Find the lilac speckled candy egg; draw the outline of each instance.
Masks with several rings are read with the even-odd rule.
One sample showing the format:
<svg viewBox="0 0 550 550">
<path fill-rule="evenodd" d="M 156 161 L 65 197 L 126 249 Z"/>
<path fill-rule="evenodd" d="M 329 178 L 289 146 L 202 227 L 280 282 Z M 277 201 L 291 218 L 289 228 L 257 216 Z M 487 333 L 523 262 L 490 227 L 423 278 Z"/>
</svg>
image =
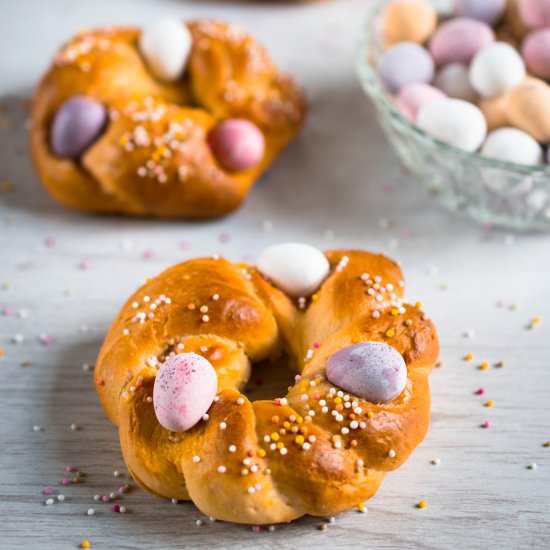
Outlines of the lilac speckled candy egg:
<svg viewBox="0 0 550 550">
<path fill-rule="evenodd" d="M 217 388 L 217 373 L 209 361 L 200 355 L 193 353 L 183 353 L 176 355 L 170 356 L 160 367 L 155 380 L 153 392 L 153 401 L 155 413 L 160 424 L 167 429 L 176 432 L 186 431 L 195 425 L 209 409 L 215 397 Z"/>
<path fill-rule="evenodd" d="M 446 97 L 442 91 L 428 84 L 418 83 L 412 83 L 403 87 L 396 98 L 396 105 L 401 114 L 413 122 L 415 121 L 419 110 L 426 104 L 443 99 Z"/>
<path fill-rule="evenodd" d="M 327 378 L 332 384 L 373 403 L 387 403 L 399 396 L 405 387 L 407 378 L 407 367 L 401 354 L 394 347 L 382 342 L 365 342 L 346 347 L 333 354 L 327 362 Z"/>
<path fill-rule="evenodd" d="M 524 22 L 531 28 L 541 28 L 550 26 L 550 0 L 520 0 L 519 8 L 519 12 Z"/>
<path fill-rule="evenodd" d="M 460 16 L 472 18 L 486 23 L 490 25 L 496 24 L 503 16 L 506 8 L 506 0 L 457 0 L 456 5 L 456 14 Z"/>
<path fill-rule="evenodd" d="M 460 63 L 451 63 L 442 67 L 437 73 L 434 81 L 434 85 L 441 90 L 448 96 L 453 98 L 460 99 L 474 103 L 477 101 L 478 95 L 470 84 L 468 67 Z"/>
<path fill-rule="evenodd" d="M 454 62 L 468 64 L 472 58 L 481 48 L 494 41 L 495 37 L 493 30 L 486 23 L 470 18 L 455 18 L 444 23 L 438 28 L 431 39 L 429 49 L 437 65 L 443 65 Z"/>
<path fill-rule="evenodd" d="M 265 151 L 265 142 L 263 134 L 257 126 L 251 122 L 245 119 L 228 119 L 217 125 L 209 134 L 208 141 L 213 153 L 224 168 L 230 171 L 242 171 L 250 169 L 256 166 L 263 158 Z"/>
<path fill-rule="evenodd" d="M 75 158 L 81 155 L 98 137 L 105 127 L 107 119 L 107 111 L 101 103 L 91 98 L 81 95 L 77 95 L 64 102 L 57 111 L 53 119 L 50 136 L 50 145 L 54 155 L 63 158 Z"/>
<path fill-rule="evenodd" d="M 392 93 L 397 93 L 406 85 L 412 83 L 429 83 L 433 79 L 434 71 L 434 65 L 433 60 L 427 50 L 418 44 L 410 42 L 402 42 L 389 49 L 381 56 L 378 68 L 378 73 L 385 88 Z"/>
<path fill-rule="evenodd" d="M 550 28 L 533 31 L 524 40 L 522 47 L 522 55 L 529 72 L 544 79 L 550 79 Z"/>
</svg>

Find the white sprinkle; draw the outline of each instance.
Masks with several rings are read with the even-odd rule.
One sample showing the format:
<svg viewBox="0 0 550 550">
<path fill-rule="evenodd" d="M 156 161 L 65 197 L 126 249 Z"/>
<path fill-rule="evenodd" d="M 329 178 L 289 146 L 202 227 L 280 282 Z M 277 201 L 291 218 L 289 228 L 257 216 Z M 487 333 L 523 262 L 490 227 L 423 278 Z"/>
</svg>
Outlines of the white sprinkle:
<svg viewBox="0 0 550 550">
<path fill-rule="evenodd" d="M 113 473 L 113 477 L 117 478 L 121 476 L 121 472 L 118 470 L 114 470 Z"/>
<path fill-rule="evenodd" d="M 354 420 L 350 424 L 350 428 L 353 429 L 357 429 L 359 426 L 359 422 Z"/>
<path fill-rule="evenodd" d="M 119 513 L 125 513 L 126 511 L 126 507 L 123 505 L 122 504 L 119 508 Z"/>
<path fill-rule="evenodd" d="M 24 340 L 24 338 L 22 334 L 18 333 L 12 337 L 12 342 L 16 344 L 19 344 L 23 342 Z"/>
<path fill-rule="evenodd" d="M 527 466 L 527 469 L 534 470 L 538 468 L 538 465 L 536 463 L 532 463 Z"/>
<path fill-rule="evenodd" d="M 205 413 L 202 417 L 202 420 L 205 421 L 209 420 L 210 416 L 209 418 L 209 414 Z"/>
<path fill-rule="evenodd" d="M 432 465 L 439 466 L 441 462 L 440 458 L 436 457 L 437 458 L 434 458 L 430 461 Z"/>
<path fill-rule="evenodd" d="M 192 457 L 194 458 L 192 459 L 194 463 L 197 463 L 201 461 L 200 456 L 196 455 Z"/>
<path fill-rule="evenodd" d="M 224 430 L 228 427 L 227 426 L 226 422 L 222 422 L 219 424 L 219 428 L 222 430 Z"/>
<path fill-rule="evenodd" d="M 43 428 L 39 425 L 34 425 L 33 427 L 33 431 L 36 432 L 42 431 Z"/>
<path fill-rule="evenodd" d="M 288 404 L 288 402 L 287 398 L 284 397 L 279 400 L 279 403 L 284 406 Z"/>
<path fill-rule="evenodd" d="M 394 449 L 390 449 L 388 452 L 388 457 L 393 458 L 396 456 L 396 451 Z"/>
<path fill-rule="evenodd" d="M 53 505 L 54 503 L 54 499 L 52 498 L 48 498 L 47 500 L 46 498 L 45 504 L 48 505 Z"/>
<path fill-rule="evenodd" d="M 95 510 L 93 508 L 89 508 L 87 511 L 87 515 L 90 516 L 95 515 Z"/>
<path fill-rule="evenodd" d="M 271 437 L 269 435 L 265 435 L 263 439 L 265 441 L 263 442 L 269 443 L 271 441 Z"/>
<path fill-rule="evenodd" d="M 242 405 L 246 402 L 245 401 L 243 397 L 239 397 L 236 402 L 237 402 L 238 405 Z"/>
<path fill-rule="evenodd" d="M 171 503 L 175 505 L 178 504 L 179 500 L 178 502 L 178 499 L 172 498 L 171 501 Z"/>
<path fill-rule="evenodd" d="M 76 431 L 80 428 L 79 427 L 78 425 L 73 423 L 73 424 L 70 425 L 71 432 L 72 431 Z"/>
<path fill-rule="evenodd" d="M 195 523 L 197 526 L 201 526 L 203 525 L 203 521 L 200 519 L 199 519 L 195 521 Z"/>
<path fill-rule="evenodd" d="M 302 445 L 302 449 L 307 451 L 308 450 L 311 448 L 311 444 L 308 442 L 304 442 Z"/>
<path fill-rule="evenodd" d="M 228 450 L 228 451 L 232 453 L 236 452 L 237 448 L 235 445 L 229 445 Z"/>
<path fill-rule="evenodd" d="M 58 496 L 57 494 L 57 500 L 61 502 L 63 502 L 65 500 L 65 496 L 63 494 L 59 494 Z"/>
<path fill-rule="evenodd" d="M 282 455 L 286 455 L 288 451 L 286 447 L 284 447 L 280 449 L 280 454 Z"/>
<path fill-rule="evenodd" d="M 271 525 L 268 527 L 268 531 L 270 532 L 274 532 L 276 529 L 275 525 Z"/>
<path fill-rule="evenodd" d="M 220 465 L 217 469 L 218 473 L 222 474 L 226 472 L 226 467 L 222 465 Z"/>
<path fill-rule="evenodd" d="M 249 494 L 253 494 L 255 492 L 255 488 L 251 486 L 252 487 L 248 487 L 248 492 Z"/>
</svg>

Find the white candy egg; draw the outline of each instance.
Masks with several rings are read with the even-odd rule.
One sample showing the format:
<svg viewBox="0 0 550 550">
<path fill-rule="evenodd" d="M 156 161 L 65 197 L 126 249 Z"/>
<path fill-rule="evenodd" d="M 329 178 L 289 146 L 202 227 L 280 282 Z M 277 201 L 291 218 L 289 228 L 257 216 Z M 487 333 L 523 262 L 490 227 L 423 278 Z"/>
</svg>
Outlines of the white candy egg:
<svg viewBox="0 0 550 550">
<path fill-rule="evenodd" d="M 485 97 L 493 97 L 519 84 L 525 79 L 526 73 L 525 63 L 517 50 L 508 44 L 503 42 L 495 42 L 485 47 L 476 54 L 472 60 L 470 67 L 470 82 L 473 88 L 479 93 Z"/>
<path fill-rule="evenodd" d="M 484 141 L 487 131 L 486 121 L 480 109 L 474 105 L 464 100 L 448 98 L 422 106 L 417 118 L 417 125 L 441 140 L 462 149 L 472 152 L 478 149 Z"/>
<path fill-rule="evenodd" d="M 306 296 L 310 295 L 318 288 L 329 273 L 330 267 L 328 260 L 322 252 L 313 246 L 301 243 L 283 243 L 268 247 L 261 253 L 257 262 L 258 269 L 284 291 L 293 297 Z"/>
<path fill-rule="evenodd" d="M 176 81 L 184 71 L 192 46 L 192 37 L 186 26 L 180 20 L 167 18 L 156 22 L 144 28 L 139 38 L 139 48 L 146 61 L 149 68 L 156 77 L 166 81 Z"/>
<path fill-rule="evenodd" d="M 474 103 L 478 97 L 477 93 L 470 84 L 468 67 L 459 63 L 451 63 L 442 67 L 437 74 L 434 83 L 436 87 L 452 98 L 462 99 Z"/>
<path fill-rule="evenodd" d="M 481 152 L 484 156 L 525 165 L 535 165 L 541 163 L 543 158 L 543 151 L 539 143 L 528 134 L 516 128 L 500 128 L 489 134 L 482 148 Z"/>
<path fill-rule="evenodd" d="M 430 0 L 430 3 L 438 15 L 444 17 L 452 15 L 455 12 L 456 0 Z"/>
</svg>

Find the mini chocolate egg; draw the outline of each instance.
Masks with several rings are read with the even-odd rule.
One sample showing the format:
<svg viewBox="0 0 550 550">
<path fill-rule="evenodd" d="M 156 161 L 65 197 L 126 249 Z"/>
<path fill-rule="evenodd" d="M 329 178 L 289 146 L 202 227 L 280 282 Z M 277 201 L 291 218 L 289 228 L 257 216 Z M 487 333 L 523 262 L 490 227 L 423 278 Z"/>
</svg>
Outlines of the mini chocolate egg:
<svg viewBox="0 0 550 550">
<path fill-rule="evenodd" d="M 520 0 L 519 5 L 519 12 L 523 21 L 531 28 L 541 28 L 550 26 L 550 0 Z"/>
<path fill-rule="evenodd" d="M 533 31 L 525 38 L 521 49 L 524 61 L 529 72 L 536 76 L 547 80 L 550 79 L 550 28 Z"/>
<path fill-rule="evenodd" d="M 507 114 L 510 126 L 517 127 L 530 135 L 540 143 L 550 143 L 550 86 L 543 81 L 533 78 L 528 78 L 524 82 L 510 90 L 507 94 Z"/>
<path fill-rule="evenodd" d="M 426 0 L 396 0 L 387 7 L 384 14 L 384 38 L 387 46 L 392 46 L 397 43 L 402 42 L 409 42 L 422 43 L 426 41 L 435 29 L 437 18 L 435 11 Z"/>
<path fill-rule="evenodd" d="M 251 122 L 245 119 L 229 119 L 220 123 L 209 133 L 208 141 L 214 155 L 226 170 L 235 172 L 248 170 L 259 164 L 263 158 L 265 151 L 265 142 L 263 134 L 259 128 Z"/>
<path fill-rule="evenodd" d="M 107 112 L 103 104 L 87 96 L 79 95 L 70 98 L 61 105 L 54 116 L 50 132 L 50 145 L 54 155 L 61 158 L 77 158 L 97 139 L 102 132 L 107 122 Z"/>
<path fill-rule="evenodd" d="M 489 132 L 497 128 L 507 126 L 509 125 L 509 120 L 507 112 L 508 108 L 508 94 L 504 93 L 492 98 L 481 100 L 478 105 L 480 109 L 485 117 Z"/>
<path fill-rule="evenodd" d="M 407 366 L 402 356 L 394 347 L 382 342 L 365 342 L 348 346 L 339 350 L 330 357 L 327 363 L 326 372 L 328 380 L 334 385 L 373 403 L 387 403 L 392 401 L 400 395 L 405 387 L 407 379 Z"/>
<path fill-rule="evenodd" d="M 486 137 L 487 127 L 485 119 L 481 111 L 473 104 L 463 100 L 447 98 L 446 99 L 428 104 L 421 108 L 417 117 L 417 125 L 439 139 L 456 147 L 472 152 L 478 149 Z"/>
<path fill-rule="evenodd" d="M 460 16 L 472 18 L 486 23 L 490 25 L 495 25 L 503 17 L 506 7 L 506 0 L 457 0 L 456 5 L 456 14 Z"/>
<path fill-rule="evenodd" d="M 539 143 L 528 134 L 518 129 L 509 127 L 495 130 L 489 134 L 481 150 L 481 154 L 484 156 L 510 162 L 527 165 L 536 165 L 541 163 L 543 156 L 543 151 Z"/>
<path fill-rule="evenodd" d="M 485 47 L 476 54 L 471 62 L 469 74 L 472 87 L 480 94 L 485 97 L 492 97 L 508 90 L 519 84 L 525 79 L 526 73 L 525 65 L 517 50 L 508 44 L 503 42 L 496 42 Z"/>
<path fill-rule="evenodd" d="M 181 77 L 185 69 L 192 46 L 192 37 L 186 26 L 179 19 L 165 18 L 151 24 L 144 28 L 139 38 L 139 48 L 151 72 L 158 78 L 165 81 L 175 81 Z"/>
<path fill-rule="evenodd" d="M 416 120 L 417 114 L 421 107 L 431 102 L 446 98 L 442 91 L 428 84 L 416 83 L 406 85 L 402 88 L 395 100 L 398 110 L 407 118 L 413 122 Z"/>
<path fill-rule="evenodd" d="M 378 73 L 385 88 L 392 93 L 397 93 L 406 85 L 412 83 L 429 83 L 433 79 L 434 71 L 434 63 L 428 51 L 418 44 L 410 42 L 404 42 L 394 46 L 386 51 L 381 57 L 378 67 Z"/>
<path fill-rule="evenodd" d="M 477 93 L 470 84 L 468 67 L 459 63 L 450 63 L 441 67 L 437 73 L 434 81 L 434 85 L 450 97 L 460 99 L 474 103 L 477 101 L 478 97 Z"/>
<path fill-rule="evenodd" d="M 302 243 L 294 243 L 284 243 L 267 247 L 260 255 L 257 262 L 257 269 L 266 276 L 285 292 L 294 297 L 308 296 L 316 290 L 328 275 L 330 270 L 330 265 L 324 254 L 315 247 Z"/>
<path fill-rule="evenodd" d="M 504 24 L 505 22 L 505 27 L 516 39 L 520 40 L 524 38 L 531 30 L 520 15 L 520 4 L 522 0 L 508 0 L 506 10 Z"/>
<path fill-rule="evenodd" d="M 153 393 L 153 403 L 156 416 L 160 424 L 166 429 L 177 432 L 186 431 L 198 423 L 211 406 L 217 391 L 217 374 L 211 363 L 203 357 L 194 353 L 183 353 L 168 357 L 158 370 L 154 384 Z"/>
<path fill-rule="evenodd" d="M 475 54 L 484 47 L 494 41 L 494 32 L 487 24 L 477 20 L 469 18 L 456 18 L 445 22 L 437 28 L 431 39 L 429 47 L 431 53 L 437 65 L 444 65 L 455 62 L 464 64 L 468 64 Z"/>
</svg>

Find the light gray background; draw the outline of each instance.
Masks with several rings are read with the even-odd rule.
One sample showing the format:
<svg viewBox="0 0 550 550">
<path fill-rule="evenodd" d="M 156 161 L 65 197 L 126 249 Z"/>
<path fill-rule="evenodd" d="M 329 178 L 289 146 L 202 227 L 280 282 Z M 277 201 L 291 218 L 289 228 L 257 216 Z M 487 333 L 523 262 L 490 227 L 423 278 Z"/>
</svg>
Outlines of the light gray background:
<svg viewBox="0 0 550 550">
<path fill-rule="evenodd" d="M 0 317 L 0 345 L 6 352 L 0 360 L 0 548 L 74 548 L 86 537 L 94 548 L 305 548 L 415 548 L 541 548 L 550 546 L 550 450 L 541 445 L 550 438 L 549 400 L 549 237 L 489 230 L 441 209 L 402 173 L 373 117 L 373 112 L 357 84 L 353 68 L 355 46 L 367 2 L 340 0 L 305 6 L 140 0 L 73 1 L 20 0 L 3 4 L 0 26 L 0 181 L 13 183 L 14 192 L 0 195 L 0 307 L 12 307 L 14 314 Z M 245 527 L 219 523 L 195 526 L 201 515 L 191 504 L 173 505 L 136 490 L 123 499 L 129 513 L 120 516 L 91 498 L 115 489 L 121 483 L 111 475 L 114 468 L 123 468 L 114 427 L 107 421 L 92 387 L 92 373 L 83 371 L 83 363 L 93 363 L 107 327 L 125 298 L 145 277 L 188 257 L 219 252 L 232 259 L 253 258 L 267 244 L 293 239 L 324 247 L 360 247 L 389 253 L 403 262 L 410 300 L 421 299 L 439 327 L 444 365 L 432 375 L 433 403 L 432 425 L 427 438 L 404 467 L 387 477 L 365 516 L 351 510 L 323 532 L 316 529 L 320 520 L 308 518 L 257 534 Z M 163 14 L 221 17 L 252 30 L 270 50 L 275 60 L 303 83 L 310 102 L 310 117 L 302 135 L 251 193 L 245 206 L 233 217 L 210 223 L 156 222 L 83 215 L 57 206 L 39 185 L 26 153 L 26 110 L 16 98 L 27 97 L 61 42 L 83 27 L 114 23 L 141 23 Z M 42 487 L 58 484 L 68 463 L 88 474 L 82 483 L 62 489 L 66 502 L 43 506 Z M 481 360 L 506 362 L 505 368 L 480 371 L 475 368 Z M 530 319 L 538 313 L 544 321 L 536 331 L 525 330 Z M 476 354 L 473 364 L 460 360 L 467 351 Z M 53 338 L 51 346 L 41 345 L 40 334 Z M 429 502 L 425 510 L 414 509 L 420 498 Z M 486 431 L 478 426 L 488 418 L 494 426 Z M 25 337 L 21 344 L 10 343 L 16 333 Z M 492 410 L 482 406 L 487 398 L 496 402 Z M 46 237 L 55 237 L 55 247 L 45 246 Z M 429 464 L 434 456 L 442 459 L 439 468 Z M 92 264 L 88 271 L 79 268 L 84 259 Z M 484 396 L 473 395 L 480 385 L 487 391 Z M 96 516 L 86 516 L 88 507 L 96 508 Z M 472 339 L 462 335 L 470 329 L 476 332 Z M 33 432 L 33 425 L 42 425 L 43 431 Z M 71 422 L 81 427 L 71 432 Z M 525 468 L 535 462 L 538 470 Z"/>
</svg>

